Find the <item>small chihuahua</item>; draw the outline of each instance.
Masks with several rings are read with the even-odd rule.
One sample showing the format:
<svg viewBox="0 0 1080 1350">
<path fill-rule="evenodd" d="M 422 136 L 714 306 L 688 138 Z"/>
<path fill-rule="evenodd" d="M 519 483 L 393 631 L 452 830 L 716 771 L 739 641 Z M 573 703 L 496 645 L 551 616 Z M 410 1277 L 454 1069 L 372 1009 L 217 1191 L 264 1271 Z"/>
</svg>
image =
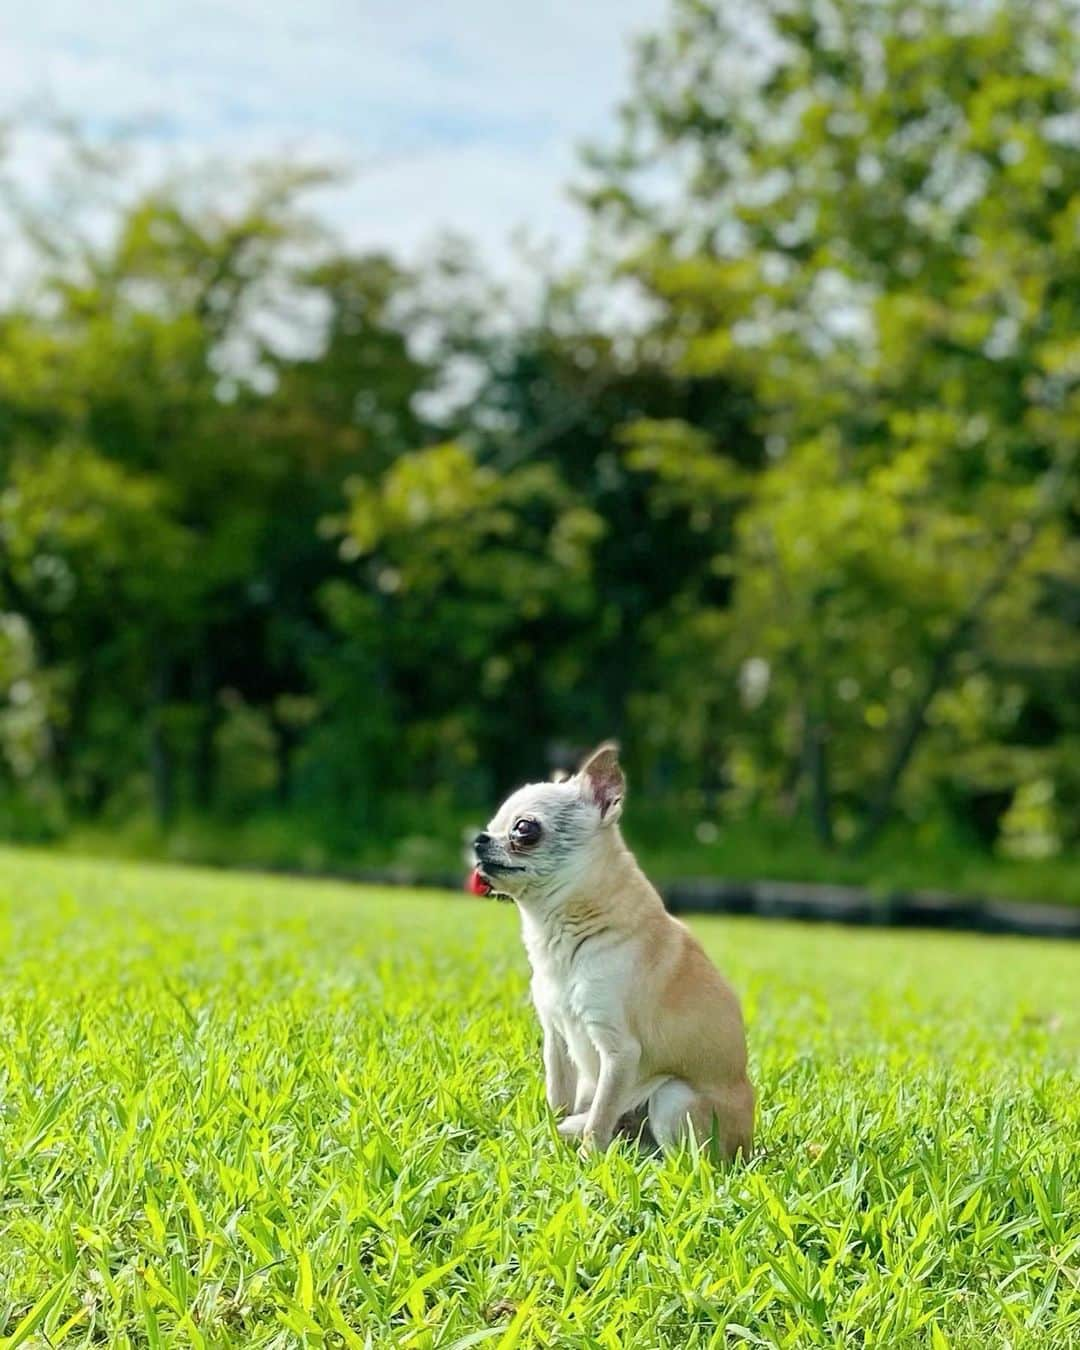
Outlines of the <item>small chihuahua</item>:
<svg viewBox="0 0 1080 1350">
<path fill-rule="evenodd" d="M 755 1097 L 748 1079 L 745 1033 L 738 999 L 685 926 L 670 915 L 622 839 L 618 824 L 626 785 L 615 745 L 607 744 L 595 751 L 572 779 L 525 786 L 510 796 L 474 843 L 477 864 L 469 886 L 477 894 L 506 893 L 517 903 L 532 971 L 532 996 L 542 1027 L 547 1099 L 553 1111 L 564 1114 L 558 1132 L 606 1148 L 616 1130 L 640 1128 L 643 1107 L 654 1139 L 662 1148 L 673 1149 L 690 1126 L 700 1141 L 714 1136 L 724 1156 L 750 1155 Z"/>
</svg>

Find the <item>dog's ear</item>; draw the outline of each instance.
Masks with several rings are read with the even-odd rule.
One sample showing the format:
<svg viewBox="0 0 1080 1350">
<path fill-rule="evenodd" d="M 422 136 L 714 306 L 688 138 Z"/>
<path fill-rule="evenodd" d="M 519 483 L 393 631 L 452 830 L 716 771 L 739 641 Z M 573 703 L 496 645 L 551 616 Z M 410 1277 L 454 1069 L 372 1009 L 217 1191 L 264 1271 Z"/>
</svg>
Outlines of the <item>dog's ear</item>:
<svg viewBox="0 0 1080 1350">
<path fill-rule="evenodd" d="M 619 818 L 625 793 L 625 780 L 618 758 L 618 746 L 613 742 L 608 742 L 596 749 L 584 762 L 578 774 L 585 793 L 599 809 L 604 823 L 611 823 Z"/>
</svg>

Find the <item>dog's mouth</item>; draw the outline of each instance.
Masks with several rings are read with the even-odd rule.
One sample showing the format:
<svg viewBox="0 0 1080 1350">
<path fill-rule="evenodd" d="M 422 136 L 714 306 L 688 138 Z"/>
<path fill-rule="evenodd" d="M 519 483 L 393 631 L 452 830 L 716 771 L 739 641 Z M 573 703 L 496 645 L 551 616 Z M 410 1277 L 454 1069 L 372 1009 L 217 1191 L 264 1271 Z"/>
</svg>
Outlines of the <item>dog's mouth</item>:
<svg viewBox="0 0 1080 1350">
<path fill-rule="evenodd" d="M 494 888 L 490 880 L 482 874 L 479 868 L 474 868 L 470 873 L 466 881 L 466 890 L 472 894 L 483 897 L 492 894 Z"/>
<path fill-rule="evenodd" d="M 498 874 L 524 871 L 524 867 L 485 861 L 472 869 L 466 881 L 466 890 L 477 896 L 504 895 L 497 883 Z"/>
</svg>

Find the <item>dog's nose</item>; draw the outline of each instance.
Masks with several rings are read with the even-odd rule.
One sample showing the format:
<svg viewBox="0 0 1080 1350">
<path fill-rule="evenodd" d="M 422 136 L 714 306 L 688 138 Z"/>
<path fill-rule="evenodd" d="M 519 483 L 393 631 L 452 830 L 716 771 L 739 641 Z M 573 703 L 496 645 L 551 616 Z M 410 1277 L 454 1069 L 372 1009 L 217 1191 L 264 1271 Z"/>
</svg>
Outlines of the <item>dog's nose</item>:
<svg viewBox="0 0 1080 1350">
<path fill-rule="evenodd" d="M 473 842 L 473 846 L 476 851 L 480 851 L 484 847 L 491 841 L 491 836 L 486 832 L 480 832 L 475 838 Z"/>
</svg>

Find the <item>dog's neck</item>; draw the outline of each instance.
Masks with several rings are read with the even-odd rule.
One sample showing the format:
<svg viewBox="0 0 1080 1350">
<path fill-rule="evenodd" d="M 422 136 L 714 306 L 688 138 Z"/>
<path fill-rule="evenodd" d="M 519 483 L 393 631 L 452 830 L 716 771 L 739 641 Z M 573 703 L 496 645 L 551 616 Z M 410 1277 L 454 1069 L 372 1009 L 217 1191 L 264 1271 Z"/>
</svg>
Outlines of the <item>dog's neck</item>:
<svg viewBox="0 0 1080 1350">
<path fill-rule="evenodd" d="M 565 920 L 586 910 L 598 913 L 606 912 L 615 920 L 633 922 L 637 916 L 629 910 L 638 909 L 650 895 L 658 906 L 663 903 L 649 885 L 642 887 L 643 875 L 633 854 L 623 839 L 616 823 L 599 833 L 576 867 L 514 898 L 525 918 L 533 924 L 548 930 L 559 928 Z"/>
</svg>

